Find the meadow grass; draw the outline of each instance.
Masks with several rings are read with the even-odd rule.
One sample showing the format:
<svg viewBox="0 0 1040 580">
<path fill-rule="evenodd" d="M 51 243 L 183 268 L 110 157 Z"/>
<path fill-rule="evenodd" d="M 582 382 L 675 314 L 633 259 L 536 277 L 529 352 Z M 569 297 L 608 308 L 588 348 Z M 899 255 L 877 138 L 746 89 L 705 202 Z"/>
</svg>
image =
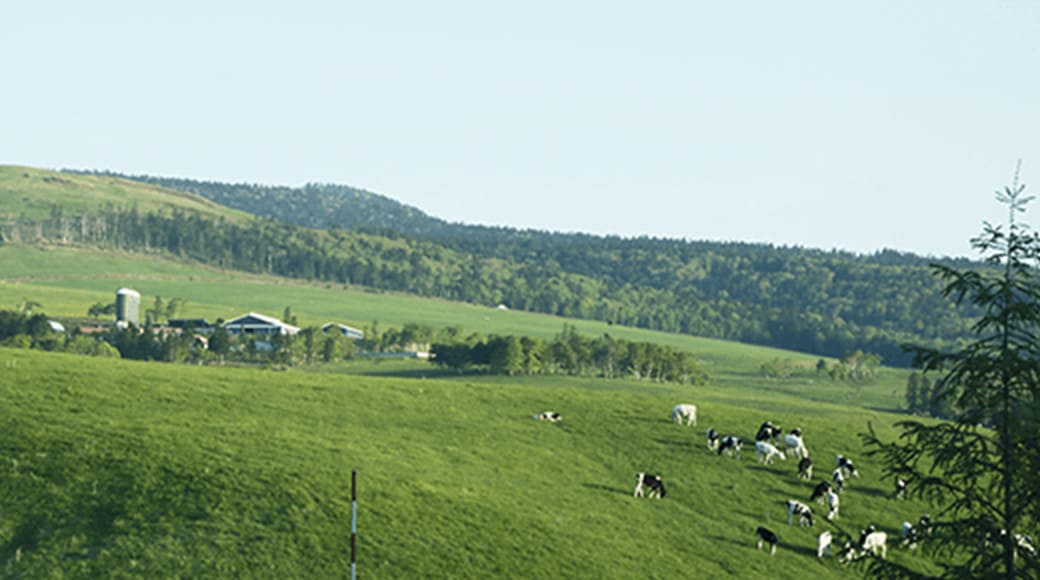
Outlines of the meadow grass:
<svg viewBox="0 0 1040 580">
<path fill-rule="evenodd" d="M 362 376 L 335 364 L 322 372 L 179 366 L 0 349 L 0 429 L 0 565 L 4 575 L 19 577 L 343 577 L 348 565 L 350 469 L 360 470 L 359 567 L 364 577 L 542 578 L 847 577 L 860 571 L 815 557 L 815 534 L 836 526 L 823 521 L 812 529 L 787 526 L 782 503 L 789 498 L 807 500 L 811 485 L 795 478 L 795 461 L 759 466 L 748 449 L 739 461 L 708 452 L 702 438 L 706 426 L 750 437 L 763 419 L 801 428 L 821 472 L 828 472 L 837 452 L 854 458 L 865 475 L 849 484 L 836 525 L 852 533 L 872 522 L 897 537 L 899 524 L 928 511 L 921 503 L 888 499 L 892 487 L 864 457 L 857 434 L 871 421 L 890 437 L 893 415 L 743 386 L 687 387 L 539 376 L 514 381 L 473 376 L 412 378 Z M 663 474 L 669 493 L 663 501 L 631 498 L 636 471 Z M 689 429 L 669 422 L 671 405 L 687 400 L 699 404 L 699 426 Z M 775 558 L 754 548 L 754 529 L 760 524 L 774 529 L 782 541 Z M 889 557 L 922 570 L 935 570 L 908 551 L 892 548 Z M 530 415 L 546 409 L 563 413 L 561 424 L 534 421 Z"/>
<path fill-rule="evenodd" d="M 60 173 L 54 171 L 20 166 L 0 166 L 0 205 L 9 216 L 36 219 L 49 217 L 54 206 L 60 207 L 66 216 L 95 212 L 105 206 L 111 206 L 123 208 L 135 207 L 142 212 L 176 209 L 198 212 L 211 217 L 223 217 L 234 220 L 252 219 L 248 214 L 222 206 L 202 197 L 138 182 L 107 176 Z"/>
</svg>

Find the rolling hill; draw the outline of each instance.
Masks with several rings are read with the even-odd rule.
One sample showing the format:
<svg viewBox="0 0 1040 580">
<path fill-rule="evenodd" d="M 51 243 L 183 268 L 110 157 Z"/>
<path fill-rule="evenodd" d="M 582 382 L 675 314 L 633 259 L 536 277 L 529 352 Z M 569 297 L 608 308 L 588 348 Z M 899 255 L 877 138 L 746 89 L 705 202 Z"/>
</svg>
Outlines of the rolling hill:
<svg viewBox="0 0 1040 580">
<path fill-rule="evenodd" d="M 337 577 L 345 575 L 349 555 L 349 470 L 359 469 L 359 571 L 366 577 L 530 578 L 535 577 L 664 578 L 713 577 L 838 578 L 858 575 L 857 570 L 815 557 L 815 534 L 824 529 L 853 533 L 871 522 L 895 536 L 902 519 L 916 519 L 927 506 L 889 499 L 890 485 L 865 458 L 856 435 L 870 420 L 886 434 L 893 416 L 741 385 L 693 389 L 573 379 L 381 378 L 338 373 L 194 367 L 100 359 L 0 348 L 2 452 L 0 483 L 0 569 L 8 577 Z M 823 470 L 837 452 L 857 458 L 864 475 L 843 494 L 840 518 L 808 528 L 786 525 L 783 500 L 806 497 L 813 484 L 796 479 L 792 461 L 762 467 L 748 450 L 740 460 L 718 456 L 704 447 L 703 427 L 749 436 L 763 419 L 805 428 L 807 444 Z M 646 470 L 663 474 L 670 492 L 664 500 L 633 499 L 634 473 Z M 667 414 L 675 401 L 695 401 L 700 407 L 700 425 L 693 429 L 672 424 Z M 782 539 L 776 557 L 754 550 L 754 529 L 760 524 L 774 529 Z M 919 570 L 935 570 L 910 552 L 892 546 L 889 558 Z M 532 421 L 531 414 L 548 408 L 563 412 L 561 424 Z M 829 390 L 837 387 L 801 385 L 803 389 Z"/>
</svg>

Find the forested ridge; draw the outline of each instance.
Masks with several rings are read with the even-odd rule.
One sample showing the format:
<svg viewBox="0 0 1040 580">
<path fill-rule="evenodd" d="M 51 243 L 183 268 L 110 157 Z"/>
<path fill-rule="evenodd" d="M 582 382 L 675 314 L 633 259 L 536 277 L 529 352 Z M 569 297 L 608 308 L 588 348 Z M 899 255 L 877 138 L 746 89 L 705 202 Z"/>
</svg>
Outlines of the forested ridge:
<svg viewBox="0 0 1040 580">
<path fill-rule="evenodd" d="M 147 212 L 112 207 L 90 216 L 66 215 L 57 207 L 48 220 L 7 220 L 5 240 L 55 239 L 177 254 L 222 267 L 349 284 L 490 305 L 505 304 L 512 308 L 741 341 L 834 356 L 858 349 L 881 354 L 887 364 L 907 364 L 909 359 L 900 346 L 907 341 L 939 346 L 961 340 L 968 328 L 967 313 L 943 300 L 925 258 L 891 251 L 870 256 L 753 244 L 610 237 L 449 224 L 384 197 L 344 186 L 316 185 L 294 188 L 136 177 L 142 181 L 195 193 L 234 208 L 273 218 L 240 224 L 179 211 Z M 325 231 L 289 225 L 297 222 L 319 227 L 323 217 Z M 960 259 L 958 267 L 975 266 Z"/>
</svg>

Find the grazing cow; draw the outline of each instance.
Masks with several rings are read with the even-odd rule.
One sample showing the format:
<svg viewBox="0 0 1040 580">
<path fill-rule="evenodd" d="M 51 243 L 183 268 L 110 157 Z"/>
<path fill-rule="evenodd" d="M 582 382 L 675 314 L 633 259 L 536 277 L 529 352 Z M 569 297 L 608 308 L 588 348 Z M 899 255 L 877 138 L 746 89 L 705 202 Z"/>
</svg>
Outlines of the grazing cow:
<svg viewBox="0 0 1040 580">
<path fill-rule="evenodd" d="M 763 543 L 769 544 L 771 555 L 775 555 L 775 552 L 778 541 L 776 534 L 767 528 L 759 526 L 756 531 L 757 541 L 757 547 L 760 551 Z"/>
<path fill-rule="evenodd" d="M 1012 547 L 1013 557 L 1017 559 L 1019 552 L 1026 552 L 1031 558 L 1036 558 L 1037 554 L 1037 550 L 1031 536 L 1019 533 L 1014 533 L 1014 542 Z M 987 542 L 996 541 L 1002 546 L 1007 533 L 1005 529 L 999 529 L 994 533 L 988 534 Z"/>
<path fill-rule="evenodd" d="M 832 491 L 831 485 L 826 481 L 820 481 L 815 487 L 809 499 L 810 502 L 815 501 L 821 504 L 824 504 L 826 494 Z"/>
<path fill-rule="evenodd" d="M 685 419 L 688 426 L 696 426 L 696 406 L 692 404 L 677 404 L 672 411 L 672 420 L 681 425 Z"/>
<path fill-rule="evenodd" d="M 767 464 L 772 464 L 774 458 L 779 457 L 780 460 L 786 460 L 786 455 L 773 445 L 764 441 L 756 441 L 755 447 L 757 460 L 762 463 Z"/>
<path fill-rule="evenodd" d="M 859 541 L 856 545 L 847 542 L 841 558 L 842 562 L 848 562 L 870 553 L 885 559 L 887 554 L 887 533 L 880 531 L 879 532 L 873 524 L 862 530 Z"/>
<path fill-rule="evenodd" d="M 773 425 L 770 421 L 765 421 L 760 427 L 755 438 L 756 441 L 762 441 L 773 440 L 782 434 L 781 426 Z"/>
<path fill-rule="evenodd" d="M 796 428 L 784 436 L 784 440 L 786 448 L 795 458 L 808 458 L 809 454 L 801 436 L 801 429 Z"/>
<path fill-rule="evenodd" d="M 931 523 L 930 516 L 926 514 L 921 516 L 916 527 L 907 521 L 903 522 L 901 528 L 901 544 L 909 549 L 914 549 L 918 542 L 922 540 L 929 535 Z"/>
<path fill-rule="evenodd" d="M 716 450 L 719 445 L 719 441 L 720 437 L 717 431 L 710 427 L 707 431 L 707 445 L 709 450 Z"/>
<path fill-rule="evenodd" d="M 636 497 L 644 497 L 644 486 L 650 490 L 646 493 L 646 497 L 656 497 L 659 499 L 664 497 L 666 493 L 662 478 L 656 475 L 644 473 L 637 473 L 637 484 L 633 496 Z"/>
<path fill-rule="evenodd" d="M 807 457 L 803 457 L 798 464 L 798 477 L 803 479 L 810 480 L 812 479 L 813 465 L 812 460 Z"/>
<path fill-rule="evenodd" d="M 856 477 L 860 477 L 859 472 L 855 469 L 853 462 L 844 456 L 839 454 L 836 458 L 836 468 L 842 471 L 845 479 L 851 476 Z"/>
<path fill-rule="evenodd" d="M 559 413 L 551 411 L 547 411 L 534 415 L 535 419 L 552 422 L 560 421 L 562 417 Z"/>
<path fill-rule="evenodd" d="M 821 558 L 825 555 L 830 556 L 832 552 L 832 541 L 833 539 L 831 531 L 825 531 L 818 535 L 818 542 L 817 557 Z"/>
<path fill-rule="evenodd" d="M 728 435 L 721 438 L 718 448 L 718 454 L 721 455 L 726 452 L 732 457 L 740 458 L 740 452 L 742 448 L 743 442 L 738 436 Z"/>
<path fill-rule="evenodd" d="M 787 500 L 786 502 L 788 522 L 791 526 L 793 523 L 793 518 L 796 514 L 799 518 L 800 525 L 806 525 L 810 527 L 814 525 L 811 507 L 795 500 Z"/>
<path fill-rule="evenodd" d="M 839 496 L 832 491 L 827 491 L 824 496 L 829 510 L 826 519 L 831 520 L 838 516 L 839 508 Z"/>
<path fill-rule="evenodd" d="M 919 533 L 909 521 L 904 521 L 901 526 L 901 540 L 900 544 L 911 550 L 915 548 L 919 538 Z"/>
<path fill-rule="evenodd" d="M 905 499 L 907 488 L 907 482 L 903 479 L 896 479 L 896 485 L 894 493 L 894 499 Z"/>
<path fill-rule="evenodd" d="M 886 558 L 887 550 L 887 533 L 880 531 L 873 531 L 863 536 L 860 544 L 860 548 L 863 553 L 871 552 L 883 559 Z"/>
<path fill-rule="evenodd" d="M 832 475 L 835 490 L 839 493 L 843 493 L 844 489 L 844 485 L 845 479 L 840 468 L 835 469 Z"/>
<path fill-rule="evenodd" d="M 1036 558 L 1037 554 L 1037 550 L 1034 542 L 1031 536 L 1024 534 L 1015 534 L 1014 536 L 1017 549 L 1028 553 L 1032 558 Z"/>
</svg>

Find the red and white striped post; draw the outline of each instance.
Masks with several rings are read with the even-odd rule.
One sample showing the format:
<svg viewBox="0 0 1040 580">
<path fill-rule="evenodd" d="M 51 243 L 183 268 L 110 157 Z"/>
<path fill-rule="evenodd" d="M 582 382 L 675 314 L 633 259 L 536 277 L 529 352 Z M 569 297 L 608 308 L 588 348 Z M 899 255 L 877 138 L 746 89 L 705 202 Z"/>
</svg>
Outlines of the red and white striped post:
<svg viewBox="0 0 1040 580">
<path fill-rule="evenodd" d="M 351 482 L 351 530 L 350 553 L 350 580 L 356 580 L 356 547 L 357 525 L 357 497 L 356 493 L 357 477 L 357 469 L 352 469 Z"/>
</svg>

